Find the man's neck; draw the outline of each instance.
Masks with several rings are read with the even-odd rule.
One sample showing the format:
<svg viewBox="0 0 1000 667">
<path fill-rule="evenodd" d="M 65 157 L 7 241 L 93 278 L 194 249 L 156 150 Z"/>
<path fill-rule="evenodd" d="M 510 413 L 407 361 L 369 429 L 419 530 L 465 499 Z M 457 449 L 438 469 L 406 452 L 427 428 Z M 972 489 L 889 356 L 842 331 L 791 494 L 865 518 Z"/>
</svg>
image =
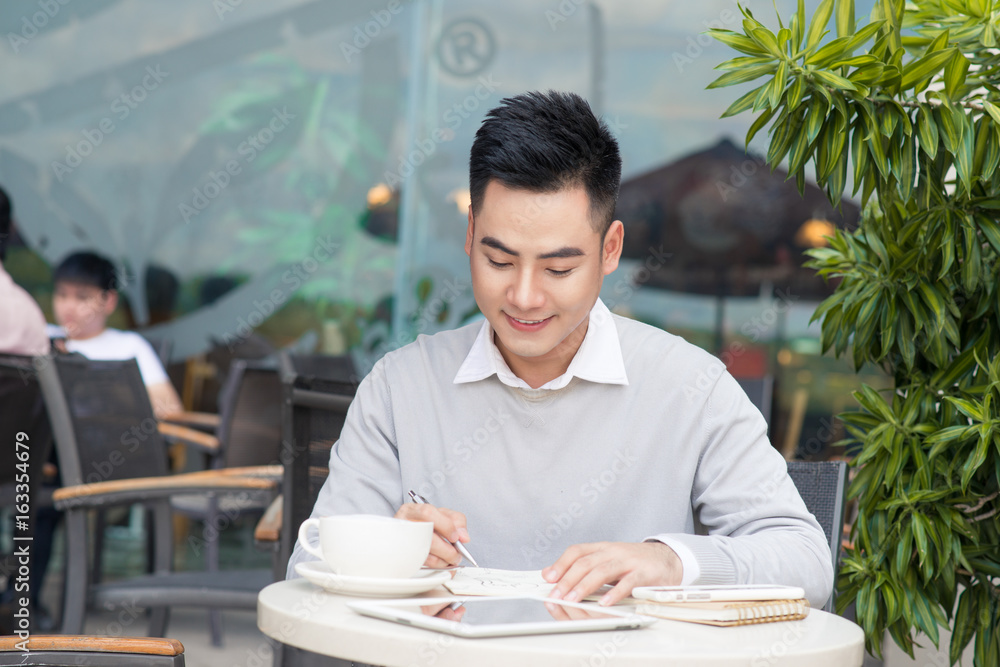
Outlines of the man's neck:
<svg viewBox="0 0 1000 667">
<path fill-rule="evenodd" d="M 494 343 L 512 372 L 532 388 L 536 389 L 557 378 L 564 374 L 580 349 L 589 327 L 589 318 L 580 326 L 574 330 L 554 349 L 543 358 L 525 358 L 512 354 L 505 349 L 494 333 Z"/>
</svg>

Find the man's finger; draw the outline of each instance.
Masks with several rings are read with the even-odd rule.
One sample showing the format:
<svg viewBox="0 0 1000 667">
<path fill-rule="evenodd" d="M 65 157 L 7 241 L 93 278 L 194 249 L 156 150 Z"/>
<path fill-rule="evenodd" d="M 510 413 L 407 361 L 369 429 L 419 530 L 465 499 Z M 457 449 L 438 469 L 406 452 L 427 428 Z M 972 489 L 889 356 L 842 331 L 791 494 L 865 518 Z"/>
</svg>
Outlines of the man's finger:
<svg viewBox="0 0 1000 667">
<path fill-rule="evenodd" d="M 574 545 L 566 549 L 556 562 L 552 565 L 542 570 L 543 578 L 547 581 L 552 583 L 559 582 L 576 561 L 602 548 L 603 543 L 587 543 L 583 544 Z"/>
</svg>

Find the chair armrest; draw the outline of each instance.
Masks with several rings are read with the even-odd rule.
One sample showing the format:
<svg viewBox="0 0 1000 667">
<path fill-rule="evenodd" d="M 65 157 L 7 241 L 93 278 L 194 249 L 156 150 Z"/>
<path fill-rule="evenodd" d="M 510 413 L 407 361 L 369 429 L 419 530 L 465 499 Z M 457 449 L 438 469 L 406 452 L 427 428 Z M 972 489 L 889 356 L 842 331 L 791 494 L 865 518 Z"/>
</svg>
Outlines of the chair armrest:
<svg viewBox="0 0 1000 667">
<path fill-rule="evenodd" d="M 220 415 L 213 413 L 187 411 L 182 411 L 180 412 L 174 412 L 163 416 L 160 421 L 206 430 L 216 431 L 220 424 Z"/>
<path fill-rule="evenodd" d="M 284 472 L 283 465 L 273 465 L 248 466 L 240 467 L 231 467 L 212 470 L 198 471 L 190 474 L 197 475 L 209 475 L 246 477 L 257 478 L 263 478 L 276 481 L 281 480 Z"/>
<path fill-rule="evenodd" d="M 254 535 L 254 539 L 258 542 L 274 543 L 279 540 L 282 525 L 283 501 L 283 495 L 278 495 L 272 502 L 263 515 L 255 528 Z"/>
<path fill-rule="evenodd" d="M 71 509 L 79 507 L 96 507 L 161 499 L 184 494 L 246 494 L 249 499 L 265 501 L 272 497 L 278 486 L 278 480 L 263 476 L 243 476 L 236 474 L 222 474 L 218 471 L 208 470 L 175 475 L 118 480 L 64 487 L 53 492 L 53 500 L 57 509 Z"/>
<path fill-rule="evenodd" d="M 163 437 L 171 442 L 177 442 L 192 445 L 208 452 L 214 453 L 219 451 L 219 441 L 215 436 L 180 425 L 160 422 L 158 424 L 158 430 Z"/>
<path fill-rule="evenodd" d="M 72 635 L 38 635 L 32 634 L 27 641 L 28 651 L 85 651 L 173 656 L 184 653 L 184 647 L 178 640 L 172 639 L 137 637 L 107 637 Z M 22 650 L 16 646 L 23 640 L 17 636 L 0 636 L 0 651 Z"/>
</svg>

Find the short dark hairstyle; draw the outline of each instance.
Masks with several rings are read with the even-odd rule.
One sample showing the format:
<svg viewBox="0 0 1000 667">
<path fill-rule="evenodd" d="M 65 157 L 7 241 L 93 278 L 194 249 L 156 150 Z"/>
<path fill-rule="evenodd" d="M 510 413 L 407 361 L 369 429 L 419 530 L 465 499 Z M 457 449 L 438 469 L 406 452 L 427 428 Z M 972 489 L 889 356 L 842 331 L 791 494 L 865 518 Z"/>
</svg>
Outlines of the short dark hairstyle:
<svg viewBox="0 0 1000 667">
<path fill-rule="evenodd" d="M 115 267 L 110 260 L 91 252 L 77 252 L 65 257 L 55 270 L 53 278 L 55 284 L 63 282 L 97 287 L 105 291 L 117 289 L 117 279 Z"/>
<path fill-rule="evenodd" d="M 6 249 L 8 240 L 11 232 L 12 210 L 12 204 L 5 190 L 0 186 L 0 261 L 6 260 Z"/>
<path fill-rule="evenodd" d="M 550 91 L 546 93 L 534 91 L 501 100 L 500 105 L 489 111 L 477 132 L 470 154 L 470 191 L 473 214 L 480 212 L 488 183 L 495 178 L 506 187 L 537 192 L 554 192 L 568 187 L 583 186 L 590 200 L 591 224 L 603 239 L 612 221 L 620 184 L 621 160 L 617 142 L 604 122 L 597 119 L 586 100 L 574 93 Z"/>
</svg>

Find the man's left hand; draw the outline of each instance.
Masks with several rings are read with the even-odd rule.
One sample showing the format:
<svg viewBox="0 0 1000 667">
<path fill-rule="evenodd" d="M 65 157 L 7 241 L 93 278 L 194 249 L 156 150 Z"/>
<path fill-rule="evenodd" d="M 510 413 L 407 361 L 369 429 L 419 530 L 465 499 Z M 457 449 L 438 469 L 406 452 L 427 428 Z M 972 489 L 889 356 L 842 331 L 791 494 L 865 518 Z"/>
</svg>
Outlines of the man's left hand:
<svg viewBox="0 0 1000 667">
<path fill-rule="evenodd" d="M 600 600 L 601 605 L 611 605 L 628 596 L 635 586 L 662 586 L 681 585 L 683 569 L 680 559 L 671 548 L 660 542 L 627 543 L 621 542 L 601 542 L 575 545 L 567 549 L 554 564 L 541 572 L 547 581 L 557 584 L 548 597 L 574 602 L 578 602 L 598 590 L 605 584 L 616 584 Z"/>
</svg>

